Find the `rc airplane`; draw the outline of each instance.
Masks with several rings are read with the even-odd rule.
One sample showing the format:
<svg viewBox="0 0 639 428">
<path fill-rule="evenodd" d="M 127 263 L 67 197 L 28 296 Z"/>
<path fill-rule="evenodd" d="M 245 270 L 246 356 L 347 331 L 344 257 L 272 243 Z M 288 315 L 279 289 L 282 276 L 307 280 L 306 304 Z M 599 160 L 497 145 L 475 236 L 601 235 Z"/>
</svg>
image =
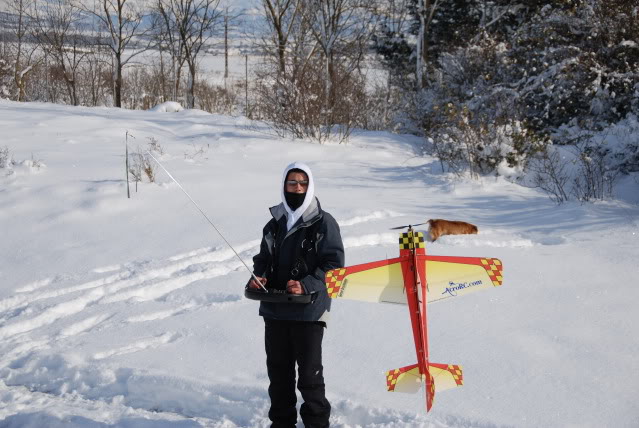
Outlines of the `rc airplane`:
<svg viewBox="0 0 639 428">
<path fill-rule="evenodd" d="M 428 413 L 431 409 L 436 391 L 450 389 L 463 384 L 462 368 L 458 365 L 433 363 L 429 361 L 427 319 L 427 304 L 461 296 L 475 291 L 502 285 L 503 266 L 499 259 L 489 258 L 434 256 L 426 254 L 424 237 L 423 233 L 414 231 L 410 225 L 406 233 L 400 233 L 399 243 L 400 251 L 399 257 L 327 271 L 325 278 L 328 293 L 331 298 L 341 298 L 362 301 L 408 304 L 417 359 L 417 364 L 386 371 L 387 391 L 416 393 L 425 382 L 426 408 Z"/>
</svg>

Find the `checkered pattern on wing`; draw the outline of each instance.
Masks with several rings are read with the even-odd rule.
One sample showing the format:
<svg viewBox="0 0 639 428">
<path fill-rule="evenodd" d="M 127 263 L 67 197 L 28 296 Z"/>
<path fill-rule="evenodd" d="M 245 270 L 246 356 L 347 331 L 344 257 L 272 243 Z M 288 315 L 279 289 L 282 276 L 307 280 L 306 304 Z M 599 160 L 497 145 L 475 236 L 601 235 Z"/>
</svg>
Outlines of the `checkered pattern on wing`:
<svg viewBox="0 0 639 428">
<path fill-rule="evenodd" d="M 457 365 L 448 365 L 447 369 L 452 375 L 457 385 L 463 385 L 463 377 L 462 370 L 461 366 Z"/>
<path fill-rule="evenodd" d="M 345 276 L 346 272 L 346 268 L 341 268 L 333 270 L 327 272 L 325 277 L 325 281 L 329 297 L 333 298 L 337 297 L 339 292 L 341 288 L 342 282 Z"/>
<path fill-rule="evenodd" d="M 481 259 L 481 263 L 486 270 L 489 276 L 492 281 L 494 286 L 498 286 L 502 285 L 503 279 L 503 267 L 501 261 L 498 259 L 487 258 L 485 259 Z"/>
</svg>

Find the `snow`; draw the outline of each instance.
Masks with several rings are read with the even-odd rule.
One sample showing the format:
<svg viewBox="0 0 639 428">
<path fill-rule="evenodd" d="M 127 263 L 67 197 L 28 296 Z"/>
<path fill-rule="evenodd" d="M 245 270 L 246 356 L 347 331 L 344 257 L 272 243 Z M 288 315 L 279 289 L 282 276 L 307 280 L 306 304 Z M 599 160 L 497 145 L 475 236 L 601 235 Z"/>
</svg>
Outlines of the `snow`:
<svg viewBox="0 0 639 428">
<path fill-rule="evenodd" d="M 620 46 L 635 48 L 639 47 L 639 43 L 638 45 L 635 41 L 629 40 L 623 40 L 625 41 L 621 42 Z"/>
<path fill-rule="evenodd" d="M 440 217 L 478 224 L 479 235 L 445 236 L 426 247 L 430 254 L 493 257 L 504 261 L 504 286 L 429 306 L 430 357 L 435 362 L 463 365 L 465 386 L 437 394 L 432 412 L 426 415 L 423 396 L 386 393 L 384 371 L 416 362 L 406 307 L 335 300 L 324 344 L 325 374 L 334 427 L 637 426 L 639 422 L 639 337 L 636 333 L 639 265 L 639 212 L 636 175 L 619 180 L 618 200 L 584 204 L 569 202 L 557 207 L 544 194 L 495 177 L 473 182 L 441 174 L 436 159 L 414 157 L 418 138 L 379 132 L 358 132 L 349 143 L 320 145 L 274 138 L 265 128 L 246 119 L 185 110 L 164 116 L 151 112 L 0 101 L 1 146 L 8 146 L 12 161 L 0 174 L 0 427 L 267 427 L 268 401 L 262 323 L 255 304 L 241 295 L 249 273 L 175 184 L 158 169 L 156 183 L 141 182 L 127 200 L 124 172 L 125 135 L 128 131 L 130 148 L 144 150 L 152 140 L 164 148 L 160 160 L 204 210 L 248 264 L 258 249 L 260 233 L 269 216 L 267 207 L 278 203 L 281 170 L 295 159 L 309 164 L 316 178 L 316 192 L 322 204 L 340 223 L 349 265 L 397 256 L 397 234 L 389 228 Z"/>
<path fill-rule="evenodd" d="M 165 102 L 153 107 L 149 109 L 149 111 L 158 112 L 168 112 L 172 113 L 177 112 L 184 110 L 184 109 L 178 102 L 174 102 L 170 101 L 169 102 Z"/>
</svg>

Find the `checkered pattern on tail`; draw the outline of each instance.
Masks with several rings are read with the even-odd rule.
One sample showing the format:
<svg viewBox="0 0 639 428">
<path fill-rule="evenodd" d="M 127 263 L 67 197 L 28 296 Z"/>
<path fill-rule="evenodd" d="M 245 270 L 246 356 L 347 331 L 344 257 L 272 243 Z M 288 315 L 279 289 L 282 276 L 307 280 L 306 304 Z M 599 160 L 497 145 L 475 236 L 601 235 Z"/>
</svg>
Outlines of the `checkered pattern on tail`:
<svg viewBox="0 0 639 428">
<path fill-rule="evenodd" d="M 435 382 L 430 372 L 427 372 L 427 376 L 429 377 L 430 381 L 429 393 L 427 395 L 427 410 L 428 412 L 431 408 L 433 404 L 435 395 Z"/>
<path fill-rule="evenodd" d="M 397 383 L 400 382 L 400 378 L 405 374 L 409 373 L 413 370 L 417 370 L 412 374 L 419 377 L 418 364 L 412 365 L 396 369 L 393 369 L 386 372 L 387 390 L 391 392 L 395 390 Z"/>
<path fill-rule="evenodd" d="M 394 391 L 396 383 L 397 383 L 399 377 L 402 372 L 401 369 L 395 369 L 387 371 L 386 381 L 387 379 L 387 390 L 390 391 Z"/>
<path fill-rule="evenodd" d="M 463 375 L 461 367 L 458 365 L 448 365 L 447 369 L 452 375 L 457 385 L 461 386 L 462 384 L 463 386 Z"/>
</svg>

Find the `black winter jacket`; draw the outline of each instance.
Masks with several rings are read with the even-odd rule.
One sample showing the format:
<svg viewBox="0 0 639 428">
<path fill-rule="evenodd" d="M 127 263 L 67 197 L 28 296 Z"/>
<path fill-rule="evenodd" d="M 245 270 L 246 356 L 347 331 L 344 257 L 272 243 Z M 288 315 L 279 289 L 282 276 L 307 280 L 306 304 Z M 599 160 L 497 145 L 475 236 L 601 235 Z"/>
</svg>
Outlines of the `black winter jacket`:
<svg viewBox="0 0 639 428">
<path fill-rule="evenodd" d="M 266 286 L 270 288 L 285 289 L 288 280 L 293 279 L 300 281 L 305 293 L 314 295 L 312 302 L 307 304 L 261 302 L 259 314 L 265 318 L 283 320 L 312 321 L 326 321 L 331 307 L 325 284 L 325 274 L 328 270 L 344 267 L 345 262 L 343 245 L 338 224 L 330 214 L 322 210 L 316 197 L 290 231 L 286 232 L 286 211 L 282 204 L 269 208 L 273 217 L 264 228 L 259 254 L 254 257 L 254 274 L 268 279 Z M 298 267 L 299 277 L 293 277 L 294 267 Z M 304 259 L 301 270 L 297 259 Z M 314 241 L 314 245 L 308 245 L 308 241 Z M 313 236 L 309 236 L 309 231 L 313 232 Z"/>
</svg>

